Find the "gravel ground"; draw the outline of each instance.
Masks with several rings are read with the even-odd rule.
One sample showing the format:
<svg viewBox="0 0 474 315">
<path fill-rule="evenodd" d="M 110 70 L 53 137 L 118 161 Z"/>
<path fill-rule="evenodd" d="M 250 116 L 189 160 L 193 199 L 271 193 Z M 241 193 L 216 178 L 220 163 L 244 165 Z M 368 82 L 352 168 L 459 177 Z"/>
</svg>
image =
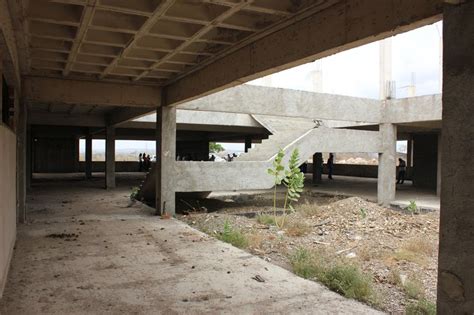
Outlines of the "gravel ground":
<svg viewBox="0 0 474 315">
<path fill-rule="evenodd" d="M 312 193 L 305 193 L 297 205 L 295 213 L 287 215 L 285 225 L 282 229 L 257 222 L 255 214 L 264 213 L 272 214 L 273 195 L 267 194 L 227 198 L 223 197 L 219 200 L 188 200 L 186 204 L 182 202 L 188 210 L 178 217 L 194 227 L 214 236 L 218 236 L 227 221 L 236 229 L 241 230 L 249 240 L 247 251 L 284 268 L 291 270 L 288 257 L 297 249 L 301 247 L 321 251 L 335 260 L 348 261 L 357 265 L 366 273 L 371 275 L 376 290 L 380 296 L 380 309 L 395 314 L 403 314 L 407 303 L 413 302 L 403 289 L 407 282 L 418 283 L 424 296 L 433 303 L 436 298 L 437 259 L 439 213 L 412 214 L 407 212 L 384 208 L 357 197 L 348 198 Z M 277 203 L 282 205 L 283 195 L 279 192 Z"/>
</svg>

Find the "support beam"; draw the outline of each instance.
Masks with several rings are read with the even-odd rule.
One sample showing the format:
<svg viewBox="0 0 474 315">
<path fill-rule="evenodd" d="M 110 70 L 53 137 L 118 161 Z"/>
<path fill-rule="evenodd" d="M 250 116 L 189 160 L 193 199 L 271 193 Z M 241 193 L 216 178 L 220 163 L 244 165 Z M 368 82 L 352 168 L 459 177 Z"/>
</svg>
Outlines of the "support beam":
<svg viewBox="0 0 474 315">
<path fill-rule="evenodd" d="M 322 153 L 315 153 L 313 156 L 313 171 L 312 182 L 313 184 L 317 184 L 321 182 L 322 180 L 323 164 L 323 160 Z"/>
<path fill-rule="evenodd" d="M 157 109 L 157 125 L 156 123 L 157 134 L 156 153 L 157 159 L 155 167 L 156 167 L 156 214 L 166 214 L 175 215 L 175 176 L 174 171 L 176 155 L 176 107 L 162 106 Z"/>
<path fill-rule="evenodd" d="M 85 175 L 86 179 L 91 179 L 92 177 L 92 135 L 88 134 L 85 139 Z"/>
<path fill-rule="evenodd" d="M 115 127 L 107 127 L 106 130 L 106 175 L 105 173 L 106 181 L 106 189 L 112 189 L 116 187 L 115 168 Z"/>
<path fill-rule="evenodd" d="M 72 114 L 57 113 L 45 112 L 31 112 L 29 118 L 30 124 L 39 125 L 62 126 L 70 126 L 93 127 L 106 127 L 106 119 L 101 115 Z"/>
<path fill-rule="evenodd" d="M 176 105 L 238 84 L 315 60 L 345 50 L 352 48 L 438 21 L 441 17 L 443 6 L 443 0 L 398 0 L 386 1 L 360 0 L 356 3 L 347 0 L 335 3 L 325 2 L 329 6 L 308 17 L 299 20 L 252 43 L 234 50 L 209 64 L 205 64 L 200 68 L 168 85 L 166 104 L 171 105 Z"/>
<path fill-rule="evenodd" d="M 474 60 L 473 56 L 474 46 L 474 1 L 466 1 L 466 3 L 456 6 L 446 8 L 444 13 L 443 32 L 444 43 L 443 60 L 443 115 L 441 171 L 443 175 L 441 185 L 440 233 L 439 244 L 437 310 L 438 314 L 474 314 L 474 215 L 473 211 L 474 199 L 474 165 L 472 157 L 474 150 L 474 112 L 473 108 L 474 100 Z"/>
<path fill-rule="evenodd" d="M 379 153 L 378 178 L 377 185 L 377 195 L 378 203 L 384 206 L 388 206 L 395 198 L 396 188 L 396 152 L 397 130 L 396 125 L 386 123 L 379 126 L 382 142 L 382 153 Z"/>
<path fill-rule="evenodd" d="M 379 100 L 311 92 L 288 89 L 257 86 L 251 85 L 241 85 L 206 97 L 191 101 L 185 104 L 179 105 L 178 108 L 199 111 L 210 111 L 280 116 L 336 120 L 372 122 L 377 124 L 382 121 L 383 113 L 383 108 L 382 104 Z"/>
<path fill-rule="evenodd" d="M 25 97 L 27 102 L 36 103 L 53 103 L 75 105 L 90 105 L 136 107 L 148 107 L 155 108 L 160 105 L 161 91 L 160 87 L 117 83 L 111 83 L 92 81 L 59 79 L 29 76 L 24 79 Z"/>
</svg>

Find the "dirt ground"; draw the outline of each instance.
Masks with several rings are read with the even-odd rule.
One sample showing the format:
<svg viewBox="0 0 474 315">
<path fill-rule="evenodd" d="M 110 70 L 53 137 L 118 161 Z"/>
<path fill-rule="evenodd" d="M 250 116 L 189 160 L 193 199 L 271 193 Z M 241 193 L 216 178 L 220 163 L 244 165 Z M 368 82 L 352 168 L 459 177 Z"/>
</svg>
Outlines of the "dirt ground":
<svg viewBox="0 0 474 315">
<path fill-rule="evenodd" d="M 395 314 L 403 314 L 407 305 L 423 298 L 433 303 L 436 299 L 437 259 L 439 214 L 434 212 L 428 213 L 411 213 L 407 211 L 387 209 L 356 197 L 330 196 L 316 193 L 306 192 L 296 206 L 296 212 L 288 215 L 283 229 L 270 224 L 258 223 L 258 213 L 272 214 L 273 198 L 272 194 L 234 196 L 229 198 L 223 197 L 219 200 L 181 201 L 181 207 L 189 209 L 179 218 L 194 227 L 216 238 L 220 235 L 226 222 L 246 236 L 249 242 L 245 250 L 264 259 L 291 271 L 290 257 L 299 247 L 324 253 L 331 260 L 339 260 L 359 266 L 371 278 L 379 299 L 377 308 Z M 279 206 L 283 201 L 283 195 L 279 192 L 278 199 Z"/>
<path fill-rule="evenodd" d="M 18 226 L 17 239 L 6 288 L 0 303 L 0 314 L 227 314 L 289 314 L 355 314 L 378 314 L 375 310 L 361 303 L 341 297 L 318 284 L 298 277 L 286 270 L 204 234 L 175 219 L 162 219 L 150 214 L 155 211 L 140 203 L 130 204 L 129 198 L 131 187 L 136 185 L 131 178 L 118 181 L 118 188 L 108 191 L 103 189 L 103 178 L 85 182 L 79 178 L 75 180 L 56 180 L 35 182 L 28 198 L 29 223 Z"/>
</svg>

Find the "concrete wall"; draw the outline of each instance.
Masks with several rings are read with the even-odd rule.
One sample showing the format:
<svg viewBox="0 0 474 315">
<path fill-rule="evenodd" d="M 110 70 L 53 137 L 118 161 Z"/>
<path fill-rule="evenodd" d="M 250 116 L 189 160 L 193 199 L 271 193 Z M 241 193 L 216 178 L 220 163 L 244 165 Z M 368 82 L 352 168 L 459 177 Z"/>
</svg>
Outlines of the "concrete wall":
<svg viewBox="0 0 474 315">
<path fill-rule="evenodd" d="M 1 297 L 6 281 L 9 265 L 12 256 L 16 235 L 16 136 L 11 130 L 0 124 L 0 213 L 0 297 Z"/>
<path fill-rule="evenodd" d="M 78 147 L 77 140 L 73 138 L 35 138 L 33 142 L 33 172 L 42 173 L 62 173 L 73 172 L 77 169 L 78 159 Z"/>
<path fill-rule="evenodd" d="M 137 162 L 131 161 L 116 161 L 115 166 L 115 171 L 118 172 L 138 172 L 139 170 L 139 164 L 137 160 Z M 92 162 L 92 172 L 105 172 L 105 162 L 99 162 L 95 161 L 97 162 Z M 81 161 L 82 162 L 78 162 L 78 167 L 70 171 L 71 172 L 85 172 L 85 162 Z"/>
<path fill-rule="evenodd" d="M 437 162 L 438 140 L 438 134 L 422 134 L 412 136 L 414 140 L 413 161 L 413 185 L 417 187 L 431 189 L 435 191 L 437 186 Z"/>
</svg>

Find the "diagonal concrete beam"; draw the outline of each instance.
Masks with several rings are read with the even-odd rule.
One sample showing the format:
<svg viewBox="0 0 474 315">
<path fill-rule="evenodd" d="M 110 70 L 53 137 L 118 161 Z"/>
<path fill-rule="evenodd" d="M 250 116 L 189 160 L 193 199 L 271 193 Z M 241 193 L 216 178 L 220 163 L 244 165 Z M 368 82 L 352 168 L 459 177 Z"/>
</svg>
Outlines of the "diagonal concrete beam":
<svg viewBox="0 0 474 315">
<path fill-rule="evenodd" d="M 193 72 L 170 83 L 167 87 L 166 104 L 175 105 L 189 101 L 250 80 L 286 69 L 348 49 L 372 42 L 425 25 L 433 23 L 441 19 L 443 0 L 386 0 L 382 1 L 364 0 L 355 1 L 346 0 L 340 1 L 325 9 L 301 20 L 295 20 L 293 24 L 272 33 L 254 42 L 227 54 L 209 64 L 196 68 Z"/>
</svg>

